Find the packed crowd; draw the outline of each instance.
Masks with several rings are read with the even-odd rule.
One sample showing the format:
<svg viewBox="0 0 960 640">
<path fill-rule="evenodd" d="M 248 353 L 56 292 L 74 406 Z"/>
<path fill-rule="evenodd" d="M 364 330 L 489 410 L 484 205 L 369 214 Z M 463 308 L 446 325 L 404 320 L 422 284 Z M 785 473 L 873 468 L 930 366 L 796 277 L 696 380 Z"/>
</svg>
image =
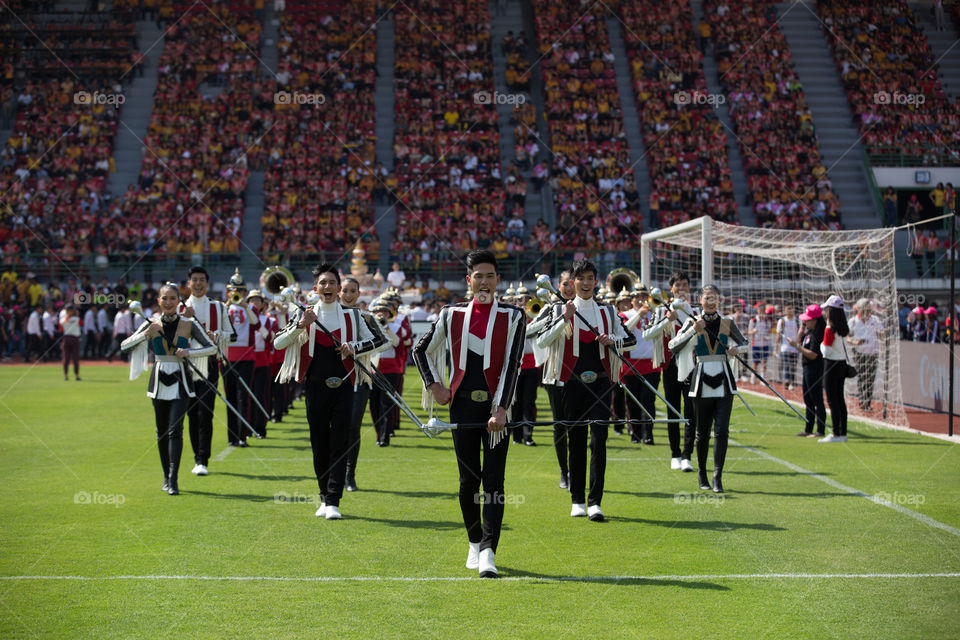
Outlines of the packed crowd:
<svg viewBox="0 0 960 640">
<path fill-rule="evenodd" d="M 493 99 L 494 84 L 488 3 L 482 0 L 460 0 L 452 5 L 440 0 L 426 0 L 395 6 L 396 53 L 395 68 L 395 129 L 394 148 L 397 226 L 390 253 L 417 268 L 425 251 L 449 252 L 449 267 L 458 264 L 455 255 L 484 242 L 496 243 L 506 230 L 506 198 L 500 164 L 498 119 Z"/>
<path fill-rule="evenodd" d="M 960 162 L 960 111 L 945 95 L 937 74 L 938 63 L 913 13 L 904 0 L 876 3 L 853 0 L 819 0 L 818 6 L 819 17 L 834 36 L 828 40 L 865 146 L 871 155 L 892 154 L 911 157 L 911 162 L 924 164 L 945 161 Z M 874 163 L 883 162 L 883 158 L 875 157 Z"/>
<path fill-rule="evenodd" d="M 267 164 L 261 252 L 268 263 L 277 263 L 290 255 L 314 251 L 342 251 L 359 240 L 374 257 L 379 245 L 373 223 L 374 194 L 386 179 L 386 171 L 376 163 L 375 146 L 376 30 L 371 28 L 375 19 L 375 2 L 366 0 L 308 13 L 303 6 L 295 14 L 283 13 L 278 44 L 280 62 L 273 86 L 277 96 Z"/>
<path fill-rule="evenodd" d="M 840 229 L 840 204 L 820 157 L 813 119 L 793 64 L 793 58 L 783 33 L 778 26 L 775 5 L 771 0 L 746 0 L 734 3 L 723 0 L 705 0 L 704 10 L 710 25 L 720 82 L 729 101 L 730 114 L 737 136 L 748 182 L 748 192 L 759 226 L 787 229 Z"/>
<path fill-rule="evenodd" d="M 139 254 L 150 249 L 155 260 L 179 254 L 226 256 L 238 254 L 237 239 L 244 213 L 244 196 L 250 170 L 263 165 L 266 152 L 262 140 L 270 130 L 273 104 L 272 92 L 263 90 L 256 80 L 262 28 L 261 23 L 222 7 L 204 12 L 189 12 L 167 26 L 164 47 L 159 63 L 159 75 L 138 184 L 129 186 L 122 198 L 123 223 L 117 223 L 108 244 L 110 253 Z M 200 85 L 221 87 L 214 98 Z"/>
<path fill-rule="evenodd" d="M 692 9 L 688 0 L 667 3 L 644 0 L 623 3 L 619 14 L 625 25 L 623 33 L 641 125 L 652 188 L 649 203 L 651 224 L 667 226 L 706 215 L 728 222 L 737 221 L 736 208 L 726 148 L 726 135 L 712 105 L 694 98 L 707 95 L 701 52 L 694 37 Z"/>
<path fill-rule="evenodd" d="M 565 251 L 583 251 L 591 255 L 598 249 L 614 252 L 631 248 L 642 230 L 640 202 L 633 180 L 631 159 L 624 128 L 609 36 L 605 23 L 607 9 L 605 3 L 559 3 L 537 0 L 534 5 L 544 92 L 544 116 L 548 125 L 553 156 L 551 181 L 559 225 L 556 248 Z"/>
</svg>

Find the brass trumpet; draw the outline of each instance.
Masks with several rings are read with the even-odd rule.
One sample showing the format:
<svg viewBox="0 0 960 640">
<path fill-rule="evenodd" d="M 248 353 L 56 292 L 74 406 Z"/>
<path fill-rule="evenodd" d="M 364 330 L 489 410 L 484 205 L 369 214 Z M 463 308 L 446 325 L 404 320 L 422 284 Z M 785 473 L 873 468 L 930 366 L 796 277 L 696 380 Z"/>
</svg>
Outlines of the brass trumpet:
<svg viewBox="0 0 960 640">
<path fill-rule="evenodd" d="M 525 312 L 527 317 L 531 320 L 535 319 L 541 312 L 544 306 L 544 301 L 537 297 L 533 297 L 525 304 Z"/>
<path fill-rule="evenodd" d="M 233 290 L 228 293 L 228 300 L 230 304 L 239 304 L 243 302 L 243 295 L 239 291 Z"/>
</svg>

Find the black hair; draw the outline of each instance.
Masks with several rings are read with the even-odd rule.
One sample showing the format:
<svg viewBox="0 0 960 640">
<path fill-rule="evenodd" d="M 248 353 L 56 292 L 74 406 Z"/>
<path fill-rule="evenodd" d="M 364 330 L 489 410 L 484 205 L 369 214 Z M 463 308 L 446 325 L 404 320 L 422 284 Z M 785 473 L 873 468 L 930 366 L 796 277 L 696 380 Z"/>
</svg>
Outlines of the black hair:
<svg viewBox="0 0 960 640">
<path fill-rule="evenodd" d="M 343 279 L 343 283 L 346 283 L 351 282 L 357 285 L 357 286 L 359 290 L 360 285 L 359 280 L 356 278 L 352 276 L 348 276 L 344 278 Z"/>
<path fill-rule="evenodd" d="M 686 280 L 689 284 L 690 280 L 688 274 L 684 271 L 676 271 L 671 274 L 669 281 L 669 285 L 671 288 L 677 283 L 681 281 Z"/>
<path fill-rule="evenodd" d="M 705 296 L 709 292 L 713 292 L 719 297 L 721 296 L 719 288 L 715 285 L 711 284 L 706 284 L 701 287 L 699 295 L 701 297 Z"/>
<path fill-rule="evenodd" d="M 157 291 L 158 297 L 159 299 L 159 294 L 163 289 L 170 288 L 174 290 L 179 300 L 180 295 L 179 288 L 175 283 L 171 282 L 166 282 L 161 285 Z"/>
<path fill-rule="evenodd" d="M 318 280 L 321 275 L 325 273 L 332 273 L 336 276 L 338 287 L 341 283 L 341 278 L 338 270 L 330 263 L 321 263 L 311 271 L 315 281 Z"/>
<path fill-rule="evenodd" d="M 204 275 L 209 283 L 210 279 L 209 274 L 204 267 L 197 265 L 190 267 L 188 274 L 188 281 L 195 274 L 199 273 Z"/>
<path fill-rule="evenodd" d="M 472 272 L 478 264 L 492 264 L 496 273 L 499 273 L 497 260 L 492 251 L 483 249 L 471 250 L 465 257 L 465 262 L 468 272 Z"/>
<path fill-rule="evenodd" d="M 598 275 L 598 270 L 594 263 L 585 258 L 583 258 L 573 262 L 569 270 L 574 279 L 582 276 L 586 273 L 592 271 L 596 279 Z"/>
<path fill-rule="evenodd" d="M 832 307 L 827 307 L 827 318 L 832 329 L 838 336 L 845 337 L 850 334 L 845 312 L 842 308 Z"/>
</svg>

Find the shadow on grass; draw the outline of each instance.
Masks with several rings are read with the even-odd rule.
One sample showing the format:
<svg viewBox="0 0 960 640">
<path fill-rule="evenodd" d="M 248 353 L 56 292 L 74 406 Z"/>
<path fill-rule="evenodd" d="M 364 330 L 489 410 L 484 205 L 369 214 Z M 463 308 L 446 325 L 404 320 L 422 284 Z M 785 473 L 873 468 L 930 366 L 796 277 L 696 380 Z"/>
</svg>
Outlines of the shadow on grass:
<svg viewBox="0 0 960 640">
<path fill-rule="evenodd" d="M 454 492 L 414 491 L 406 491 L 379 489 L 362 489 L 362 493 L 379 493 L 390 494 L 403 497 L 412 498 L 426 498 L 453 499 L 457 498 L 458 493 Z"/>
<path fill-rule="evenodd" d="M 217 471 L 217 475 L 232 476 L 244 478 L 273 481 L 280 481 L 295 482 L 315 479 L 314 475 L 306 476 L 289 475 L 251 474 Z"/>
<path fill-rule="evenodd" d="M 724 474 L 748 475 L 767 476 L 796 476 L 807 475 L 792 471 L 735 471 L 737 470 L 726 468 L 728 469 L 724 469 Z M 819 475 L 826 476 L 832 475 L 830 472 L 814 472 Z"/>
<path fill-rule="evenodd" d="M 242 500 L 254 502 L 273 502 L 275 498 L 274 494 L 267 495 L 245 494 L 214 493 L 205 491 L 189 490 L 181 489 L 181 494 L 188 495 L 199 495 L 211 497 L 217 499 L 223 499 Z"/>
<path fill-rule="evenodd" d="M 658 492 L 621 491 L 605 489 L 603 493 L 614 494 L 628 495 L 636 497 L 645 498 L 668 499 L 672 500 L 676 498 L 678 492 L 668 493 Z"/>
<path fill-rule="evenodd" d="M 420 529 L 428 529 L 442 531 L 463 530 L 463 522 L 427 520 L 401 519 L 390 519 L 356 515 L 352 514 L 348 517 L 352 520 L 359 520 L 383 524 L 394 527 L 398 527 Z M 504 525 L 503 530 L 510 530 Z"/>
<path fill-rule="evenodd" d="M 703 581 L 681 580 L 666 578 L 662 579 L 640 578 L 628 578 L 589 576 L 584 577 L 572 576 L 561 576 L 527 571 L 501 566 L 500 570 L 502 577 L 518 577 L 539 578 L 543 580 L 542 584 L 553 582 L 572 582 L 605 584 L 621 586 L 650 586 L 681 587 L 691 589 L 705 589 L 723 591 L 729 591 L 730 587 Z"/>
<path fill-rule="evenodd" d="M 607 522 L 629 522 L 674 528 L 697 530 L 726 531 L 745 529 L 763 531 L 785 531 L 785 528 L 766 523 L 748 523 L 713 520 L 696 521 L 678 520 L 657 520 L 619 516 L 607 516 Z"/>
</svg>

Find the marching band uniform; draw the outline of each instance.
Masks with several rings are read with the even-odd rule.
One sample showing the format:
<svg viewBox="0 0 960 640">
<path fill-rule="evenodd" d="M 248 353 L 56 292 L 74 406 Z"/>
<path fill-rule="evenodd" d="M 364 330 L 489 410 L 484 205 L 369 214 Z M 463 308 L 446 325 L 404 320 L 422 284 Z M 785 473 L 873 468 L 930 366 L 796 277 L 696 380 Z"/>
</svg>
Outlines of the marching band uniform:
<svg viewBox="0 0 960 640">
<path fill-rule="evenodd" d="M 638 399 L 643 407 L 650 416 L 655 416 L 655 394 L 653 390 L 659 386 L 662 366 L 653 366 L 653 358 L 654 346 L 652 342 L 643 338 L 643 331 L 653 323 L 654 314 L 648 310 L 644 315 L 634 308 L 620 315 L 625 320 L 625 328 L 632 333 L 636 341 L 636 346 L 624 356 L 650 386 L 643 383 L 625 363 L 621 372 L 622 380 L 631 393 Z M 653 423 L 650 418 L 636 407 L 630 406 L 630 415 L 639 414 L 641 423 L 633 423 L 633 442 L 653 445 Z"/>
<path fill-rule="evenodd" d="M 558 318 L 562 316 L 563 307 L 562 303 L 551 303 L 544 306 L 540 313 L 527 327 L 527 336 L 534 344 L 535 365 L 541 367 L 542 375 L 542 385 L 547 394 L 554 422 L 560 422 L 566 420 L 563 412 L 562 387 L 557 385 L 556 375 L 558 370 L 544 366 L 548 351 L 539 346 L 537 338 L 545 328 L 553 325 Z M 568 433 L 568 427 L 564 424 L 555 424 L 553 430 L 553 442 L 561 474 L 559 486 L 563 489 L 569 489 L 568 449 L 567 445 Z"/>
<path fill-rule="evenodd" d="M 524 347 L 515 399 L 511 411 L 511 419 L 520 421 L 533 422 L 537 419 L 536 397 L 542 373 L 536 352 L 541 350 L 535 346 L 535 342 L 528 332 L 524 343 Z M 532 436 L 534 427 L 525 425 L 520 429 L 515 429 L 513 435 L 514 442 L 518 444 L 522 443 L 528 446 L 535 446 Z M 529 328 L 531 320 L 525 319 Z M 521 288 L 524 293 L 527 291 Z"/>
<path fill-rule="evenodd" d="M 269 380 L 273 381 L 271 385 L 271 399 L 270 408 L 273 422 L 278 423 L 282 421 L 282 417 L 287 411 L 290 401 L 290 383 L 280 383 L 275 381 L 283 361 L 284 355 L 284 350 L 273 349 L 271 340 L 271 362 Z M 288 323 L 288 314 L 284 308 L 270 310 L 269 314 L 275 335 L 284 329 Z"/>
<path fill-rule="evenodd" d="M 414 348 L 413 357 L 424 383 L 424 405 L 432 408 L 432 400 L 427 404 L 428 388 L 435 383 L 446 385 L 449 362 L 450 421 L 457 424 L 478 423 L 486 424 L 498 407 L 508 408 L 512 402 L 518 378 L 526 327 L 523 311 L 517 307 L 500 304 L 494 299 L 490 304 L 460 303 L 444 307 L 431 327 Z M 483 558 L 497 551 L 504 512 L 504 477 L 506 458 L 510 439 L 505 430 L 488 434 L 485 428 L 453 429 L 452 434 L 459 470 L 459 500 L 463 519 L 471 547 L 471 556 L 476 552 L 480 558 L 481 577 L 491 577 L 484 573 Z M 480 490 L 482 480 L 484 497 L 481 519 Z"/>
<path fill-rule="evenodd" d="M 130 379 L 135 380 L 148 368 L 148 353 L 154 353 L 154 363 L 150 371 L 147 396 L 153 400 L 156 424 L 156 435 L 164 478 L 162 489 L 173 495 L 178 494 L 178 473 L 182 451 L 183 420 L 191 399 L 196 397 L 194 381 L 187 371 L 186 364 L 174 354 L 178 348 L 187 349 L 190 357 L 198 363 L 206 363 L 207 358 L 216 354 L 216 346 L 209 339 L 201 325 L 193 320 L 176 314 L 171 319 L 158 314 L 149 322 L 145 322 L 129 337 L 120 344 L 123 352 L 131 352 L 130 363 Z M 152 325 L 160 326 L 162 333 L 149 341 L 145 331 Z M 192 341 L 201 346 L 191 349 Z"/>
<path fill-rule="evenodd" d="M 194 315 L 193 319 L 205 330 L 215 333 L 214 343 L 217 349 L 213 355 L 197 362 L 198 370 L 212 385 L 201 384 L 195 389 L 196 397 L 188 409 L 189 427 L 189 434 L 196 465 L 193 472 L 199 475 L 206 475 L 210 456 L 216 395 L 214 391 L 218 384 L 219 378 L 218 362 L 220 354 L 224 354 L 235 334 L 223 302 L 204 296 L 199 298 L 192 295 L 178 307 L 181 313 L 188 307 L 193 309 Z M 200 342 L 191 339 L 191 348 L 201 348 Z"/>
<path fill-rule="evenodd" d="M 260 324 L 259 316 L 253 308 L 231 304 L 228 308 L 228 315 L 236 333 L 236 341 L 231 344 L 227 352 L 228 363 L 223 373 L 225 390 L 228 401 L 236 408 L 247 422 L 252 424 L 254 407 L 250 396 L 240 383 L 240 379 L 247 383 L 248 388 L 252 383 L 255 361 L 256 334 Z M 235 446 L 247 446 L 245 428 L 235 414 L 231 410 L 228 414 L 228 444 Z"/>
<path fill-rule="evenodd" d="M 316 515 L 339 520 L 339 505 L 344 487 L 348 433 L 352 422 L 353 400 L 354 393 L 360 382 L 360 372 L 352 358 L 345 360 L 337 350 L 332 339 L 318 328 L 316 322 L 305 328 L 297 328 L 304 312 L 297 309 L 286 328 L 274 338 L 274 348 L 286 350 L 283 364 L 278 375 L 278 382 L 303 381 L 307 418 L 309 422 L 314 468 L 322 501 Z M 357 309 L 343 308 L 337 300 L 327 305 L 321 300 L 312 307 L 319 322 L 339 340 L 352 346 L 357 357 L 375 349 L 374 337 Z"/>
<path fill-rule="evenodd" d="M 674 321 L 668 317 L 672 309 L 669 303 L 657 307 L 652 323 L 642 331 L 642 337 L 652 342 L 653 350 L 652 367 L 662 366 L 664 393 L 664 397 L 671 406 L 678 410 L 682 399 L 683 405 L 683 417 L 688 420 L 684 430 L 683 450 L 680 444 L 680 428 L 678 422 L 667 422 L 667 428 L 669 444 L 671 451 L 671 468 L 692 471 L 692 467 L 689 463 L 693 448 L 695 434 L 694 421 L 694 405 L 688 398 L 690 384 L 689 371 L 682 374 L 678 370 L 678 365 L 669 346 L 664 348 L 663 343 L 672 340 L 682 326 L 681 315 Z M 678 419 L 682 417 L 668 408 L 667 412 L 670 419 Z"/>
<path fill-rule="evenodd" d="M 538 345 L 549 350 L 546 365 L 545 380 L 548 376 L 561 386 L 564 412 L 566 420 L 610 420 L 610 388 L 619 382 L 620 365 L 610 350 L 635 346 L 635 337 L 627 332 L 613 305 L 583 299 L 578 296 L 573 301 L 580 314 L 602 334 L 607 334 L 615 343 L 609 347 L 601 345 L 596 335 L 585 326 L 578 315 L 569 321 L 563 320 L 561 304 L 559 318 L 537 338 Z M 569 428 L 569 479 L 572 503 L 571 516 L 589 515 L 592 520 L 602 520 L 603 516 L 600 506 L 603 494 L 606 457 L 606 442 L 609 425 L 595 422 L 590 427 L 590 494 L 585 501 L 586 471 L 587 425 L 575 426 Z"/>
<path fill-rule="evenodd" d="M 732 320 L 714 313 L 704 315 L 705 328 L 698 329 L 693 318 L 689 318 L 669 346 L 674 353 L 680 375 L 691 371 L 689 396 L 695 404 L 695 422 L 699 483 L 701 489 L 710 489 L 705 466 L 709 446 L 710 430 L 712 425 L 715 433 L 713 491 L 722 494 L 722 474 L 729 437 L 729 426 L 733 397 L 737 391 L 736 382 L 737 376 L 728 359 L 739 351 L 749 351 L 749 343 Z"/>
<path fill-rule="evenodd" d="M 377 368 L 398 394 L 402 393 L 402 378 L 409 350 L 403 346 L 403 335 L 412 340 L 412 331 L 409 327 L 409 320 L 404 327 L 405 316 L 397 315 L 384 329 L 397 337 L 396 345 L 392 341 L 379 352 Z M 377 434 L 377 446 L 389 446 L 390 440 L 399 422 L 398 408 L 383 390 L 374 386 L 369 393 L 372 420 Z"/>
<path fill-rule="evenodd" d="M 366 406 L 371 393 L 372 381 L 365 376 L 363 378 L 354 393 L 352 419 L 348 436 L 348 445 L 345 479 L 345 487 L 348 492 L 357 490 L 355 478 L 361 441 L 361 429 L 366 410 Z M 399 343 L 397 336 L 387 327 L 382 328 L 376 317 L 370 312 L 358 309 L 363 320 L 374 338 L 374 349 L 366 354 L 359 356 L 360 361 L 370 370 L 370 365 L 376 366 L 377 354 L 389 346 L 395 348 Z"/>
<path fill-rule="evenodd" d="M 271 385 L 270 370 L 273 357 L 272 342 L 276 329 L 271 317 L 255 306 L 251 306 L 253 313 L 257 315 L 259 325 L 254 334 L 254 364 L 251 388 L 256 398 L 265 409 L 269 406 L 270 390 Z M 258 436 L 267 437 L 267 418 L 261 410 L 251 410 L 251 417 L 250 421 Z M 253 290 L 247 295 L 247 300 L 254 297 L 259 297 L 263 299 L 259 290 Z"/>
</svg>

